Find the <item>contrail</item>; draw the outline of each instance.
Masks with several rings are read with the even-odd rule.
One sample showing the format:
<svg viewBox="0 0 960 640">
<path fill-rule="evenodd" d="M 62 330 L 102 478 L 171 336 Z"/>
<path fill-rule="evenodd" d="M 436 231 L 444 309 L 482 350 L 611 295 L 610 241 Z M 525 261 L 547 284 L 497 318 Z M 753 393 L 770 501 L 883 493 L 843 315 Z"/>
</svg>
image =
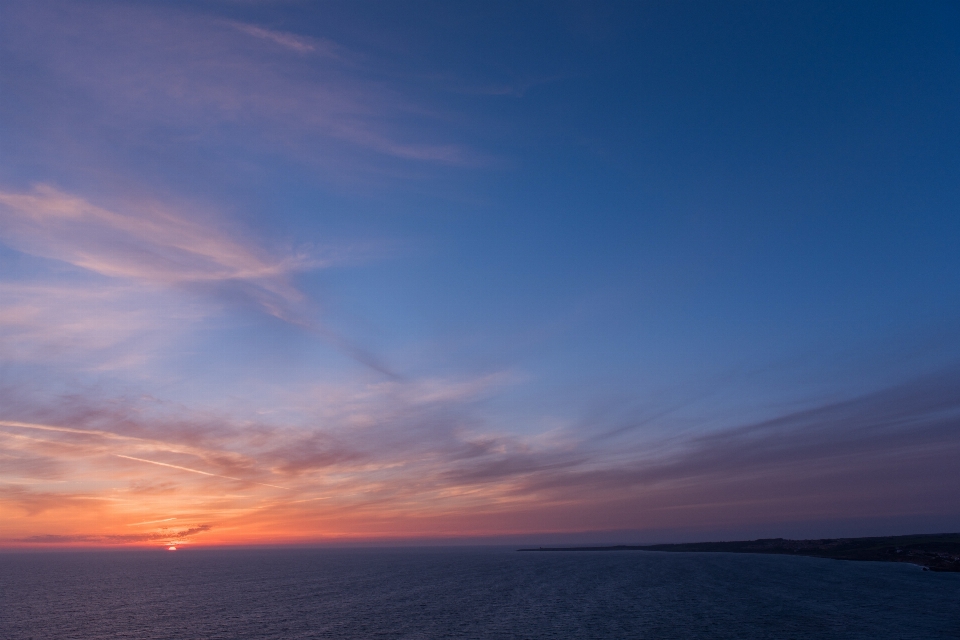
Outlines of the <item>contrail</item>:
<svg viewBox="0 0 960 640">
<path fill-rule="evenodd" d="M 132 436 L 126 436 L 105 431 L 97 430 L 86 430 L 33 423 L 27 423 L 15 421 L 5 421 L 0 421 L 0 426 L 31 429 L 88 435 L 96 435 L 110 438 L 123 439 L 144 440 L 143 438 L 139 438 Z"/>
<path fill-rule="evenodd" d="M 0 420 L 0 427 L 31 429 L 46 431 L 100 436 L 105 438 L 119 440 L 129 440 L 159 444 L 174 452 L 187 453 L 198 450 L 193 447 L 181 447 L 171 448 L 166 443 L 157 440 L 125 435 L 99 430 L 86 430 L 59 426 L 20 422 L 16 421 Z M 119 457 L 164 466 L 195 473 L 243 482 L 252 482 L 233 477 L 210 473 L 194 469 L 118 454 L 112 454 Z M 255 484 L 286 490 L 290 488 L 265 483 L 253 482 Z"/>
<path fill-rule="evenodd" d="M 127 524 L 126 526 L 136 526 L 150 524 L 166 522 L 178 519 L 175 517 L 171 517 L 169 518 L 157 520 L 134 523 Z"/>
<path fill-rule="evenodd" d="M 119 454 L 113 454 L 114 456 L 127 459 L 176 469 L 199 474 L 214 477 L 218 477 L 246 483 L 247 481 L 239 478 L 216 474 L 194 469 L 176 465 L 155 461 Z M 264 483 L 252 482 L 256 484 L 285 490 L 289 490 L 289 488 Z"/>
<path fill-rule="evenodd" d="M 101 430 L 89 430 L 34 423 L 0 420 L 0 427 L 30 429 L 46 431 L 98 436 L 109 439 L 143 442 L 158 445 L 169 451 L 179 453 L 187 453 L 191 455 L 199 455 L 195 452 L 204 452 L 196 447 L 169 444 L 159 440 L 115 433 Z"/>
</svg>

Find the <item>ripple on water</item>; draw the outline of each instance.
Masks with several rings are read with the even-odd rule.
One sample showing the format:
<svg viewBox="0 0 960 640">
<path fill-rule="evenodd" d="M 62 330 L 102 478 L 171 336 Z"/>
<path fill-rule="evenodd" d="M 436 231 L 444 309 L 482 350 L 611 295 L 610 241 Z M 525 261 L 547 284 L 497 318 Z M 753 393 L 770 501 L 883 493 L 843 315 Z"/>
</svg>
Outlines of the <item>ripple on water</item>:
<svg viewBox="0 0 960 640">
<path fill-rule="evenodd" d="M 505 548 L 441 548 L 437 549 L 179 550 L 175 553 L 145 551 L 0 553 L 0 637 L 11 640 L 54 638 L 91 640 L 127 638 L 173 639 L 320 638 L 352 639 L 383 638 L 545 639 L 550 638 L 714 638 L 761 639 L 812 638 L 917 639 L 960 638 L 960 575 L 923 572 L 912 565 L 840 561 L 779 556 L 637 552 L 571 553 L 521 553 Z"/>
</svg>

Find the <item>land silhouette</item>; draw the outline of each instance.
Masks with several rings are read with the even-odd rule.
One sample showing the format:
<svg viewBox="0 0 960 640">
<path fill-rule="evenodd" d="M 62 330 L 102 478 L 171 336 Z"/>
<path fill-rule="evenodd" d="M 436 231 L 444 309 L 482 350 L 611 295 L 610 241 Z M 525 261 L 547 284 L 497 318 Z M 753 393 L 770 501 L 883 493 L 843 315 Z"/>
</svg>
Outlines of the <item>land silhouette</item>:
<svg viewBox="0 0 960 640">
<path fill-rule="evenodd" d="M 519 551 L 632 551 L 754 553 L 808 556 L 843 560 L 905 562 L 922 566 L 925 570 L 951 572 L 960 572 L 960 533 L 873 537 L 797 540 L 778 538 L 746 541 L 709 542 L 670 544 L 598 546 L 592 547 L 547 547 L 519 549 Z"/>
</svg>

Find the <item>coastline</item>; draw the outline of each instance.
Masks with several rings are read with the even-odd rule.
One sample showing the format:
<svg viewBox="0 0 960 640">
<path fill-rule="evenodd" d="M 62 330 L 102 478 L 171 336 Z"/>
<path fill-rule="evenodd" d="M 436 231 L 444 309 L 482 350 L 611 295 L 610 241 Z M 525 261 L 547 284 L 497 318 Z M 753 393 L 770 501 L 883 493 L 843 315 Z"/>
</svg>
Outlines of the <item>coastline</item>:
<svg viewBox="0 0 960 640">
<path fill-rule="evenodd" d="M 795 555 L 846 560 L 900 562 L 918 565 L 925 570 L 940 572 L 960 572 L 960 533 L 873 537 L 800 540 L 777 538 L 746 541 L 711 542 L 645 545 L 624 545 L 585 547 L 546 547 L 518 549 L 518 551 L 636 551 L 745 553 Z"/>
</svg>

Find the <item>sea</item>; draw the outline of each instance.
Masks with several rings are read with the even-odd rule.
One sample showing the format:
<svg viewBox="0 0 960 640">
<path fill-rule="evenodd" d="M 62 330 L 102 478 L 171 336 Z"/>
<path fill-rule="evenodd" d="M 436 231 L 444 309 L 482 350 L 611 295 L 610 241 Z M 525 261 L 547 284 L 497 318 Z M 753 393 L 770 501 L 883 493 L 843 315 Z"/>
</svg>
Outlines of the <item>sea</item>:
<svg viewBox="0 0 960 640">
<path fill-rule="evenodd" d="M 0 638 L 5 640 L 196 639 L 627 639 L 919 639 L 960 638 L 960 574 L 928 572 L 909 564 L 846 561 L 770 555 L 625 551 L 589 552 L 518 552 L 514 547 L 445 548 L 279 549 L 180 549 L 176 551 L 65 551 L 0 553 Z"/>
</svg>

